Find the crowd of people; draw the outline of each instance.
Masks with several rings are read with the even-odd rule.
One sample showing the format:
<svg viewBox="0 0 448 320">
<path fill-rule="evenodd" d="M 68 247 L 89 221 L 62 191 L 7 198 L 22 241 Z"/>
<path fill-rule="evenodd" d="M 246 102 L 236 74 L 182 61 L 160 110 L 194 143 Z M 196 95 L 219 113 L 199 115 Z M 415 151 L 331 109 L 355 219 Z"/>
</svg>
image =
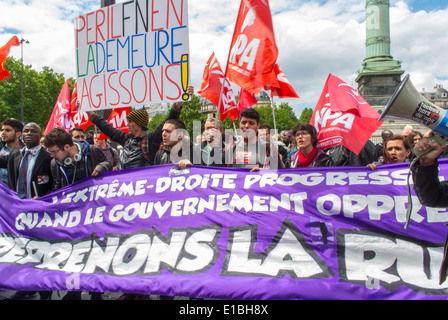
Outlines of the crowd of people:
<svg viewBox="0 0 448 320">
<path fill-rule="evenodd" d="M 28 123 L 24 126 L 20 121 L 13 119 L 4 120 L 1 125 L 0 164 L 0 180 L 16 192 L 20 198 L 37 199 L 58 189 L 90 176 L 95 176 L 103 172 L 172 163 L 178 164 L 180 170 L 192 165 L 247 168 L 253 171 L 269 168 L 280 169 L 303 167 L 354 166 L 368 166 L 373 170 L 383 164 L 410 161 L 413 157 L 412 147 L 425 136 L 406 127 L 400 136 L 388 131 L 382 131 L 382 141 L 376 145 L 368 141 L 358 156 L 342 145 L 323 150 L 318 148 L 318 134 L 314 126 L 306 123 L 299 123 L 289 130 L 282 131 L 276 138 L 269 125 L 260 123 L 260 117 L 256 109 L 250 108 L 241 111 L 239 124 L 240 134 L 224 129 L 221 121 L 213 118 L 206 120 L 202 136 L 196 141 L 187 137 L 185 124 L 179 118 L 182 111 L 182 102 L 177 102 L 173 106 L 164 121 L 152 132 L 147 132 L 149 117 L 144 108 L 131 111 L 127 117 L 129 133 L 122 132 L 112 126 L 94 112 L 88 112 L 91 121 L 96 127 L 95 131 L 86 133 L 80 128 L 75 128 L 68 132 L 61 128 L 56 127 L 43 137 L 42 129 L 35 123 Z M 36 292 L 17 291 L 11 299 L 20 299 Z M 68 292 L 66 299 L 80 299 L 80 292 Z M 39 292 L 41 299 L 51 299 L 51 292 Z M 92 299 L 101 299 L 101 294 L 91 293 Z M 108 140 L 100 139 L 101 133 L 107 136 Z M 134 294 L 127 298 L 135 298 Z M 189 87 L 190 95 L 193 89 Z"/>
</svg>

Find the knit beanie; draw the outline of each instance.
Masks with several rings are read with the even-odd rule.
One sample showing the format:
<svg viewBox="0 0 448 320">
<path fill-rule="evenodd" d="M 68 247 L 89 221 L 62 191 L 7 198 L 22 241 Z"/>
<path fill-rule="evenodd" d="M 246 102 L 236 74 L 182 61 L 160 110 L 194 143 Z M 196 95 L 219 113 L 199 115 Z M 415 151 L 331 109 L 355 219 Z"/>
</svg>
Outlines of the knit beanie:
<svg viewBox="0 0 448 320">
<path fill-rule="evenodd" d="M 148 113 L 146 112 L 145 108 L 140 108 L 142 109 L 137 109 L 129 113 L 130 114 L 126 117 L 131 120 L 146 130 L 147 130 L 149 119 Z"/>
</svg>

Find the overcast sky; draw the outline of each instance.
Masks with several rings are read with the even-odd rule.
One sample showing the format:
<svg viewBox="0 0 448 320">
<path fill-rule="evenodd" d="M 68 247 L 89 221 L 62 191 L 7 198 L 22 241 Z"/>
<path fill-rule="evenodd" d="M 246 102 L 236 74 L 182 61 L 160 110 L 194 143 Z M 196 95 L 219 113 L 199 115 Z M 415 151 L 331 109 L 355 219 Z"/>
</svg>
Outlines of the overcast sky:
<svg viewBox="0 0 448 320">
<path fill-rule="evenodd" d="M 365 57 L 365 0 L 270 0 L 270 4 L 279 55 L 277 62 L 301 98 L 287 100 L 299 115 L 304 107 L 314 107 L 320 95 L 329 72 L 337 76 L 356 89 L 358 84 L 354 81 Z M 75 68 L 73 17 L 100 8 L 101 0 L 0 0 L 0 45 L 4 45 L 14 34 L 31 42 L 24 46 L 24 62 L 39 71 L 45 65 L 68 77 L 76 77 Z M 391 24 L 392 57 L 402 61 L 402 68 L 411 75 L 411 80 L 417 89 L 432 90 L 435 84 L 441 84 L 448 89 L 448 0 L 391 0 L 390 18 Z M 213 51 L 224 69 L 226 61 L 240 0 L 189 0 L 190 51 L 192 84 L 199 90 L 204 66 Z M 10 55 L 20 59 L 20 47 L 13 47 Z"/>
</svg>

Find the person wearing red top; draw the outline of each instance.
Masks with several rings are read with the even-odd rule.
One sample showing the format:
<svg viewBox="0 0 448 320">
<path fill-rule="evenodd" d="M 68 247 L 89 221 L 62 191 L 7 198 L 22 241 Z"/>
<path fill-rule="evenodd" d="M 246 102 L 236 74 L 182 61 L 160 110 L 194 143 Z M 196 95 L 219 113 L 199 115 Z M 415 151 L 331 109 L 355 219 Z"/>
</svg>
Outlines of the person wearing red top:
<svg viewBox="0 0 448 320">
<path fill-rule="evenodd" d="M 291 167 L 295 168 L 298 167 L 322 167 L 335 166 L 331 157 L 321 150 L 317 148 L 318 139 L 317 134 L 315 127 L 310 124 L 304 123 L 298 123 L 292 130 L 292 135 L 294 138 L 298 148 L 298 151 L 291 156 Z"/>
</svg>

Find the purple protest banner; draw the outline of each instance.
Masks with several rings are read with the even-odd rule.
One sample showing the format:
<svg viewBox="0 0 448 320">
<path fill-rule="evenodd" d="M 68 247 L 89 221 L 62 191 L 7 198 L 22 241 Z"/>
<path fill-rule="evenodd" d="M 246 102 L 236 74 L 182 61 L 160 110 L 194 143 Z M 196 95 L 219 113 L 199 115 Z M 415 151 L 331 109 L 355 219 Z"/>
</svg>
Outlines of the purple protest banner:
<svg viewBox="0 0 448 320">
<path fill-rule="evenodd" d="M 203 298 L 250 299 L 447 299 L 448 283 L 439 284 L 439 273 L 448 219 L 447 209 L 423 207 L 413 193 L 412 200 L 413 210 L 409 227 L 404 229 L 406 223 L 408 164 L 382 165 L 375 171 L 361 167 L 343 167 L 267 170 L 252 173 L 243 169 L 193 166 L 186 170 L 178 170 L 172 165 L 166 165 L 111 172 L 83 180 L 37 200 L 20 200 L 13 191 L 0 183 L 0 290 L 33 290 L 121 292 L 183 296 Z M 440 163 L 442 180 L 448 174 L 448 162 L 443 159 Z"/>
</svg>

